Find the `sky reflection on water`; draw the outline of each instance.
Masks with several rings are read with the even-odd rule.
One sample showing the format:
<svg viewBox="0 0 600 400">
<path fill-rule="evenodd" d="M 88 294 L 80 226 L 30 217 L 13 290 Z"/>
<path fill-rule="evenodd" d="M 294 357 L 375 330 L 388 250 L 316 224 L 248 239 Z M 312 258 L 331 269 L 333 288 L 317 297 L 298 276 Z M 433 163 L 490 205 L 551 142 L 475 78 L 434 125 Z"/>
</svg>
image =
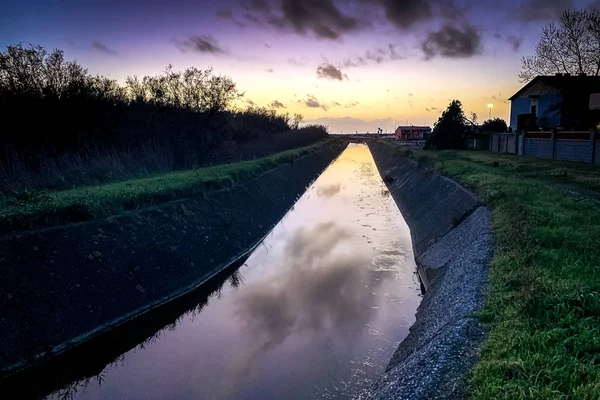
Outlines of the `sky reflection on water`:
<svg viewBox="0 0 600 400">
<path fill-rule="evenodd" d="M 158 399 L 167 398 L 190 399 L 263 399 L 350 398 L 353 393 L 376 378 L 384 369 L 398 344 L 407 334 L 420 299 L 408 228 L 379 176 L 368 148 L 362 145 L 351 145 L 318 179 L 238 271 L 235 285 L 227 285 L 210 299 L 201 312 L 185 314 L 178 324 L 145 345 L 124 353 L 121 362 L 110 365 L 103 372 L 101 385 L 92 383 L 74 393 L 75 399 Z"/>
</svg>

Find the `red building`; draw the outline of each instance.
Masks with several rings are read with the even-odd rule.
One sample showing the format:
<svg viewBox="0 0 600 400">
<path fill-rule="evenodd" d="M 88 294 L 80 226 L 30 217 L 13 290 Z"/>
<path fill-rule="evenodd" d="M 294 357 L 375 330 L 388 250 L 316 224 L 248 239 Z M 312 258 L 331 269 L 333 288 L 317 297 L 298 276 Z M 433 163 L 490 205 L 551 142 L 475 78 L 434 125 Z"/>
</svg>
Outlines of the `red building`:
<svg viewBox="0 0 600 400">
<path fill-rule="evenodd" d="M 395 135 L 396 139 L 405 141 L 416 140 L 426 140 L 431 132 L 431 128 L 426 126 L 400 126 L 395 130 Z"/>
</svg>

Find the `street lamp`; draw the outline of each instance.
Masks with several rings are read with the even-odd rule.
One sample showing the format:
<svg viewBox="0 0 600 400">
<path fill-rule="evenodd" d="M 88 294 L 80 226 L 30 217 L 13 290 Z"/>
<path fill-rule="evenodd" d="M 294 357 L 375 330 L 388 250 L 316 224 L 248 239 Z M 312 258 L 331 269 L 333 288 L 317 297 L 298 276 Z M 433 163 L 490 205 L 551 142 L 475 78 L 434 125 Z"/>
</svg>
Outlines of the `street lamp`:
<svg viewBox="0 0 600 400">
<path fill-rule="evenodd" d="M 493 104 L 489 104 L 487 105 L 489 109 L 489 120 L 491 120 L 492 112 Z"/>
</svg>

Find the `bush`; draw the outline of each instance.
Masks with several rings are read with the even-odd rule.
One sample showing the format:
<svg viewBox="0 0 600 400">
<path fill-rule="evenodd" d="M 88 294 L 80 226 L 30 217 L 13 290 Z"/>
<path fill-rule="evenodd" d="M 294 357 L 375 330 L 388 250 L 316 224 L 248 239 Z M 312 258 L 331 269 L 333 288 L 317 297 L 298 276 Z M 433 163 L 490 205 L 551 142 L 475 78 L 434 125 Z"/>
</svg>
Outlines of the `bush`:
<svg viewBox="0 0 600 400">
<path fill-rule="evenodd" d="M 496 119 L 491 119 L 486 121 L 482 124 L 481 131 L 484 132 L 502 133 L 507 132 L 508 128 L 506 121 L 500 118 L 494 118 Z"/>
</svg>

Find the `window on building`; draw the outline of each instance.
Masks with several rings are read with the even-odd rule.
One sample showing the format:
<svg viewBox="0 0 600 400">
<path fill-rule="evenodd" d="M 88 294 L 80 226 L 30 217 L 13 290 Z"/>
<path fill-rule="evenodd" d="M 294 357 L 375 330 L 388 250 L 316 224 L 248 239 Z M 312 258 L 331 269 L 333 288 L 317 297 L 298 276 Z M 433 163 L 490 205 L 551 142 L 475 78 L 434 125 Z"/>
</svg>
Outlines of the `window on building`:
<svg viewBox="0 0 600 400">
<path fill-rule="evenodd" d="M 531 114 L 537 115 L 537 105 L 532 105 L 531 108 Z"/>
</svg>

